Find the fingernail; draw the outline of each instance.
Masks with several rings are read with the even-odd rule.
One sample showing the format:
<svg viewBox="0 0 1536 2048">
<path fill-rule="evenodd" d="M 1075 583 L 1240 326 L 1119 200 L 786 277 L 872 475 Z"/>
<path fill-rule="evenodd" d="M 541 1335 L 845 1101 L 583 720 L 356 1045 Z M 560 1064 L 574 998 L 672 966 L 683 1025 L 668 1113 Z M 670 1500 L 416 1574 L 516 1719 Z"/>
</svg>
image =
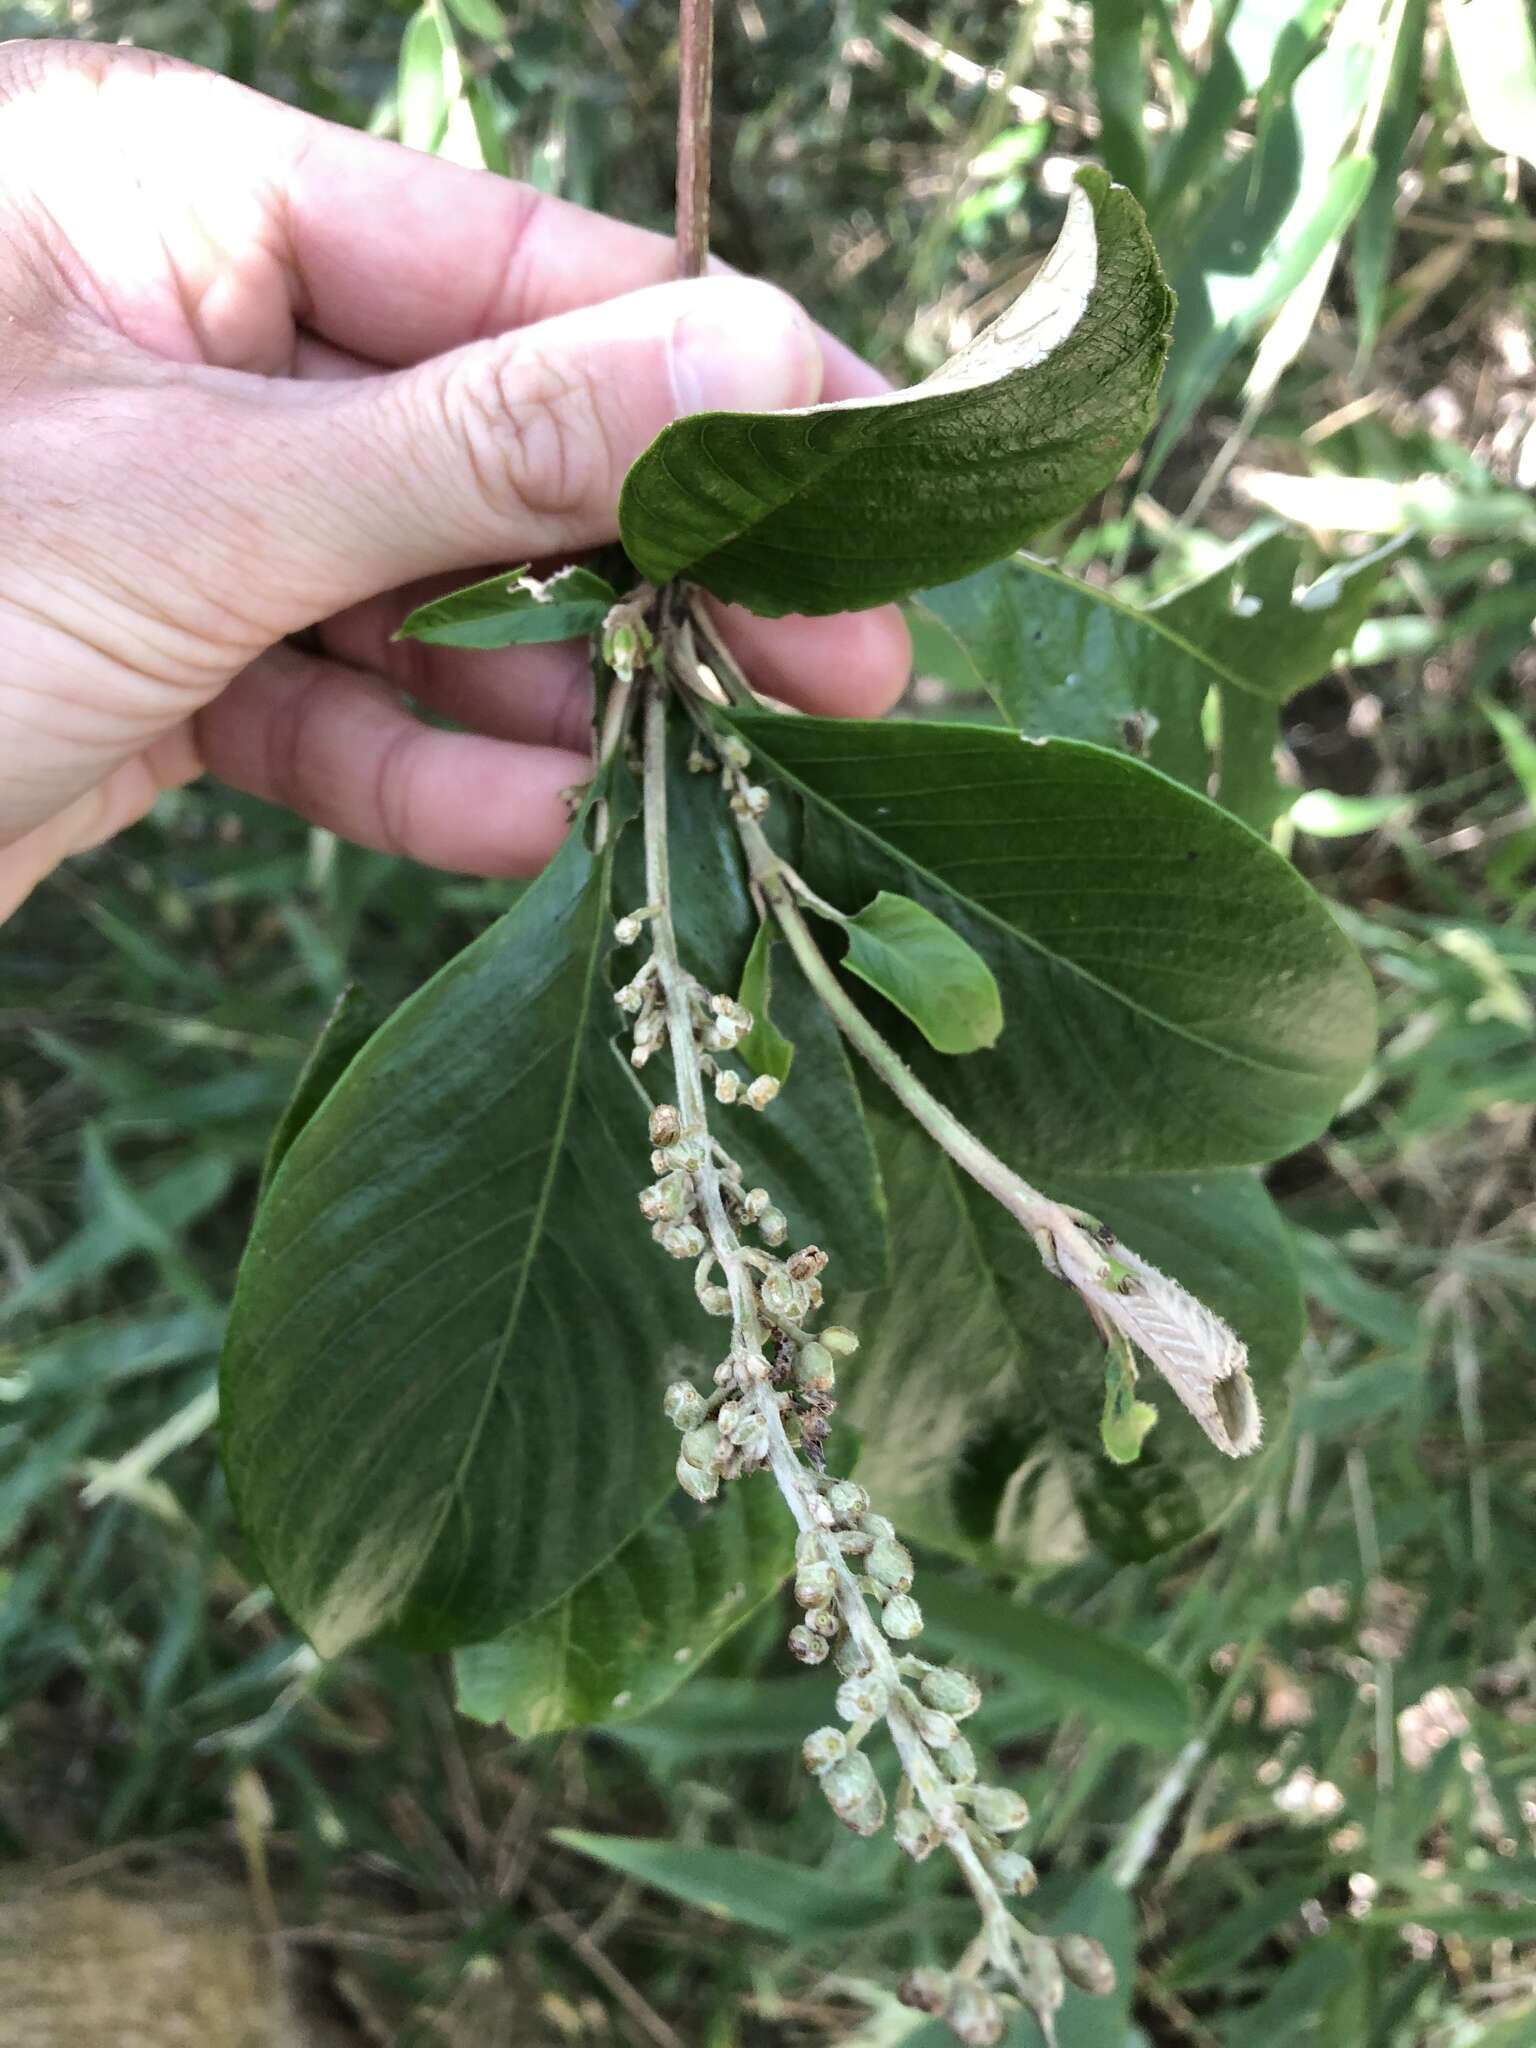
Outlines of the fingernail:
<svg viewBox="0 0 1536 2048">
<path fill-rule="evenodd" d="M 709 410 L 771 410 L 814 403 L 820 392 L 822 361 L 819 343 L 809 320 L 787 296 L 773 287 L 742 280 L 710 280 L 701 287 L 697 304 L 682 317 L 672 334 L 671 363 L 674 392 L 680 415 Z"/>
</svg>

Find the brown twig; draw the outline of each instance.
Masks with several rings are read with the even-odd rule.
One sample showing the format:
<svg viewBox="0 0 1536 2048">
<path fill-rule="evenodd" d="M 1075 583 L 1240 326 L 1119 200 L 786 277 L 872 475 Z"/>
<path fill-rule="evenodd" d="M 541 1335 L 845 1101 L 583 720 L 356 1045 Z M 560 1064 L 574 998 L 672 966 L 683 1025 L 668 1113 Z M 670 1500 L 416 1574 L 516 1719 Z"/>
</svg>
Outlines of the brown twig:
<svg viewBox="0 0 1536 2048">
<path fill-rule="evenodd" d="M 679 278 L 701 277 L 707 267 L 709 234 L 710 157 L 714 0 L 680 0 L 679 29 L 680 77 L 675 230 Z"/>
</svg>

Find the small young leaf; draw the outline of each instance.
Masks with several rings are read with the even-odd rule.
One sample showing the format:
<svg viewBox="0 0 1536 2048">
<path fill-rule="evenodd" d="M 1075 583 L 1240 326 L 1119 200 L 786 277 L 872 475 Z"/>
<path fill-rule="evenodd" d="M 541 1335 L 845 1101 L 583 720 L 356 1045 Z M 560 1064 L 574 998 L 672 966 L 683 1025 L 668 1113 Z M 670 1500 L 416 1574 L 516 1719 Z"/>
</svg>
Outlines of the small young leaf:
<svg viewBox="0 0 1536 2048">
<path fill-rule="evenodd" d="M 657 584 L 680 575 L 766 616 L 865 608 L 977 569 L 1070 514 L 1112 479 L 1149 424 L 1171 323 L 1172 303 L 1136 201 L 1098 169 L 1080 172 L 1059 242 L 1014 307 L 914 390 L 772 414 L 698 413 L 669 426 L 629 470 L 620 500 L 621 535 L 634 564 Z"/>
<path fill-rule="evenodd" d="M 771 1018 L 773 933 L 769 923 L 760 923 L 740 981 L 739 1000 L 755 1019 L 752 1030 L 740 1042 L 741 1057 L 756 1074 L 769 1074 L 782 1084 L 787 1080 L 794 1058 L 795 1046 L 776 1028 Z"/>
<path fill-rule="evenodd" d="M 1117 1464 L 1132 1464 L 1139 1458 L 1144 1438 L 1158 1420 L 1158 1410 L 1135 1398 L 1136 1372 L 1126 1339 L 1110 1345 L 1106 1358 L 1106 1397 L 1100 1432 L 1106 1455 Z"/>
<path fill-rule="evenodd" d="M 398 629 L 395 639 L 411 638 L 433 644 L 484 650 L 580 638 L 597 632 L 618 597 L 608 583 L 594 572 L 578 566 L 563 568 L 544 581 L 530 576 L 526 567 L 501 573 L 414 609 Z"/>
<path fill-rule="evenodd" d="M 1004 1021 L 997 983 L 981 955 L 943 920 L 909 897 L 884 891 L 846 924 L 850 943 L 842 965 L 880 993 L 914 1023 L 934 1049 L 945 1054 L 964 1054 L 995 1045 Z"/>
</svg>

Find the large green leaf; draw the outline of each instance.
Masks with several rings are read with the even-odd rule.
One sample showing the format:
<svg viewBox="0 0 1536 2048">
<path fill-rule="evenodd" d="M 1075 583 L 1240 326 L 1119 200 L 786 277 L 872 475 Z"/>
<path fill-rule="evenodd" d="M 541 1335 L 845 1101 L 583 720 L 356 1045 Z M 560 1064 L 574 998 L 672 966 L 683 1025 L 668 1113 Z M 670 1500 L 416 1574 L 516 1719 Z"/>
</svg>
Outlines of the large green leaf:
<svg viewBox="0 0 1536 2048">
<path fill-rule="evenodd" d="M 703 413 L 670 425 L 628 472 L 619 506 L 622 538 L 637 568 L 657 583 L 682 576 L 763 614 L 824 613 L 869 606 L 963 574 L 999 557 L 1076 509 L 1111 479 L 1148 428 L 1173 308 L 1137 203 L 1100 170 L 1080 172 L 1057 247 L 1013 308 L 916 389 L 870 401 L 845 401 L 776 414 Z"/>
<path fill-rule="evenodd" d="M 1348 647 L 1370 607 L 1394 547 L 1338 567 L 1297 591 L 1301 547 L 1287 535 L 1261 537 L 1215 573 L 1144 610 L 1027 556 L 1018 556 L 954 584 L 921 593 L 915 607 L 949 636 L 953 657 L 943 672 L 955 683 L 986 689 L 1017 731 L 1029 737 L 1070 737 L 1130 751 L 1192 787 L 1205 791 L 1213 770 L 1201 717 L 1210 692 L 1218 692 L 1226 741 L 1245 716 L 1257 722 L 1261 762 L 1266 770 L 1278 736 L 1277 706 L 1322 675 Z M 1246 761 L 1225 750 L 1220 758 L 1221 800 L 1250 822 L 1261 823 L 1254 780 L 1241 774 Z M 951 651 L 930 639 L 930 657 Z"/>
<path fill-rule="evenodd" d="M 845 1382 L 842 1413 L 865 1432 L 859 1477 L 899 1526 L 926 1541 L 963 1554 L 1042 1564 L 1077 1556 L 1090 1542 L 1118 1557 L 1143 1558 L 1194 1535 L 1249 1484 L 1248 1468 L 1213 1454 L 1173 1396 L 1145 1369 L 1139 1390 L 1161 1415 L 1134 1465 L 1115 1466 L 1103 1454 L 1098 1435 L 1104 1382 L 1102 1345 L 1080 1304 L 1048 1274 L 1016 1222 L 967 1180 L 898 1111 L 870 1109 L 891 1199 L 894 1284 L 886 1291 L 837 1305 L 864 1340 Z M 1257 1393 L 1274 1432 L 1286 1367 L 1300 1344 L 1304 1313 L 1297 1271 L 1276 1209 L 1251 1173 L 1093 1177 L 1057 1172 L 1045 1179 L 1047 1191 L 1107 1221 L 1123 1240 L 1197 1294 L 1246 1340 Z"/>
<path fill-rule="evenodd" d="M 802 792 L 808 819 L 801 866 L 813 888 L 839 908 L 863 904 L 882 888 L 913 897 L 946 921 L 987 960 L 1001 991 L 1006 1027 L 995 1050 L 946 1061 L 887 1008 L 881 1018 L 932 1089 L 1019 1165 L 1122 1172 L 1194 1170 L 1266 1159 L 1315 1137 L 1363 1070 L 1373 1046 L 1373 998 L 1364 966 L 1309 886 L 1261 840 L 1206 800 L 1136 761 L 1069 740 L 1030 745 L 1003 731 L 922 722 L 841 722 L 734 712 L 731 720 L 759 757 L 759 769 Z"/>
<path fill-rule="evenodd" d="M 454 1662 L 459 1709 L 476 1720 L 503 1723 L 522 1738 L 571 1727 L 620 1724 L 649 1712 L 684 1682 L 716 1646 L 767 1599 L 793 1566 L 794 1526 L 771 1481 L 764 1477 L 728 1488 L 722 1501 L 704 1513 L 677 1492 L 615 1555 L 556 1605 L 502 1636 L 458 1651 Z"/>
<path fill-rule="evenodd" d="M 517 907 L 407 1002 L 360 1052 L 292 1145 L 263 1203 L 239 1281 L 222 1373 L 225 1459 L 240 1519 L 287 1611 L 326 1654 L 386 1626 L 412 1646 L 440 1648 L 488 1636 L 558 1601 L 635 1533 L 670 1486 L 671 1436 L 656 1403 L 698 1318 L 686 1276 L 655 1252 L 634 1202 L 647 1165 L 643 1101 L 610 1042 L 615 1020 L 601 968 L 608 941 L 608 858 L 594 858 L 577 833 Z"/>
</svg>

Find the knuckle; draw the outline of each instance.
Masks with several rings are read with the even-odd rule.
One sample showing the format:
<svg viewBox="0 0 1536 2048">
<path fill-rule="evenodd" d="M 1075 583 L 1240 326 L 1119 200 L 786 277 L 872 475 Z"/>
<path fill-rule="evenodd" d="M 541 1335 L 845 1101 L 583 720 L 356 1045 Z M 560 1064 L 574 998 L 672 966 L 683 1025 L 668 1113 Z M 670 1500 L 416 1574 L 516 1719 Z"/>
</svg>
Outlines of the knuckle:
<svg viewBox="0 0 1536 2048">
<path fill-rule="evenodd" d="M 468 371 L 452 404 L 469 472 L 490 516 L 498 523 L 522 513 L 556 524 L 577 516 L 603 494 L 612 469 L 601 409 L 590 380 L 578 367 L 539 352 L 520 348 L 495 352 Z"/>
</svg>

